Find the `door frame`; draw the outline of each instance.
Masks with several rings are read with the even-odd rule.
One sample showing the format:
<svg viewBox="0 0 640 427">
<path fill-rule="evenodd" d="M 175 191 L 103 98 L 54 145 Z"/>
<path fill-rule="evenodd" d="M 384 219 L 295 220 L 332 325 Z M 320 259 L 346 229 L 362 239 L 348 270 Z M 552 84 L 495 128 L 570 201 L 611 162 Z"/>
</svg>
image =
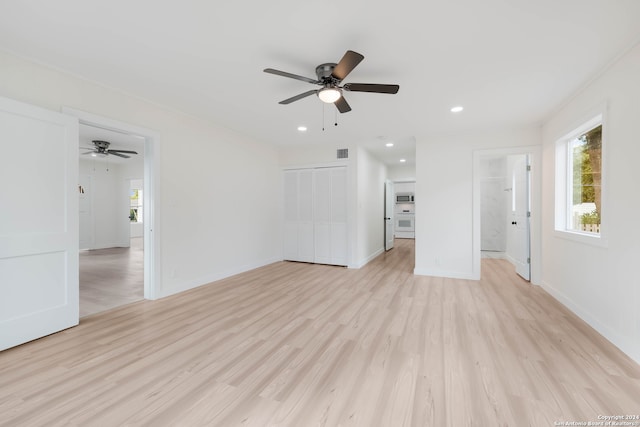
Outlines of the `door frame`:
<svg viewBox="0 0 640 427">
<path fill-rule="evenodd" d="M 62 113 L 77 117 L 81 124 L 127 134 L 139 136 L 144 138 L 144 188 L 143 203 L 145 207 L 143 215 L 144 233 L 144 298 L 151 300 L 161 297 L 161 279 L 160 256 L 161 252 L 160 205 L 160 136 L 158 132 L 150 129 L 112 119 L 91 113 L 67 107 L 62 107 Z"/>
<path fill-rule="evenodd" d="M 472 227 L 473 231 L 472 242 L 472 277 L 479 280 L 481 276 L 481 211 L 480 207 L 481 191 L 480 161 L 482 158 L 523 154 L 528 154 L 531 167 L 530 180 L 530 187 L 531 212 L 529 234 L 530 241 L 531 275 L 531 283 L 537 285 L 541 284 L 541 211 L 542 157 L 541 146 L 518 146 L 493 149 L 481 149 L 473 151 L 473 166 Z"/>
<path fill-rule="evenodd" d="M 395 221 L 394 214 L 394 208 L 395 204 L 394 197 L 394 183 L 391 179 L 386 179 L 385 182 L 384 201 L 385 205 L 384 212 L 384 247 L 385 251 L 391 250 L 394 246 Z M 389 243 L 388 234 L 389 229 L 391 232 L 391 240 Z"/>
</svg>

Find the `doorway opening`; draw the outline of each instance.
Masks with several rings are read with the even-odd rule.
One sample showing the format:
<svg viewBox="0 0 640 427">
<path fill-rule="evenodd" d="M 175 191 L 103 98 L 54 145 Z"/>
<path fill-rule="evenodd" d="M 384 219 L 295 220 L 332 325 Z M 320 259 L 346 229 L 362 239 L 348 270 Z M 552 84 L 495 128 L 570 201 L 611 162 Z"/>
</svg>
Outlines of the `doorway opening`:
<svg viewBox="0 0 640 427">
<path fill-rule="evenodd" d="M 143 195 L 144 155 L 144 138 L 91 126 L 79 124 L 79 288 L 80 318 L 143 299 L 144 293 Z M 104 142 L 114 154 L 96 153 L 94 141 Z"/>
<path fill-rule="evenodd" d="M 123 144 L 120 148 L 139 152 L 139 167 L 138 171 L 130 162 L 118 167 L 120 175 L 117 179 L 117 213 L 109 224 L 116 233 L 106 240 L 113 249 L 106 249 L 104 243 L 104 235 L 98 236 L 108 230 L 101 230 L 96 223 L 93 240 L 84 238 L 85 246 L 87 241 L 93 243 L 94 249 L 117 252 L 103 255 L 110 257 L 114 263 L 112 267 L 113 271 L 122 273 L 125 266 L 132 269 L 126 274 L 143 276 L 141 293 L 144 299 L 156 299 L 159 295 L 160 272 L 157 258 L 160 252 L 159 230 L 154 225 L 158 223 L 159 187 L 158 134 L 154 131 L 74 109 L 63 107 L 63 113 L 77 117 L 81 128 L 86 128 L 99 135 L 107 134 L 111 137 L 118 137 Z M 115 172 L 116 162 L 107 156 L 109 162 L 102 163 L 95 169 L 108 173 Z M 131 208 L 131 185 L 138 186 L 136 206 Z M 80 227 L 91 227 L 96 218 L 84 222 L 80 219 Z M 131 214 L 134 210 L 135 226 L 132 222 Z M 132 301 L 124 298 L 122 305 Z M 97 211 L 96 200 L 92 208 Z M 98 237 L 102 238 L 102 243 L 98 244 Z M 97 177 L 90 184 L 95 185 Z M 132 157 L 123 160 L 130 161 Z"/>
<path fill-rule="evenodd" d="M 473 178 L 474 182 L 473 205 L 474 221 L 473 248 L 474 277 L 481 278 L 481 258 L 498 258 L 507 260 L 513 264 L 517 274 L 533 283 L 537 282 L 539 271 L 539 239 L 539 219 L 536 214 L 540 207 L 538 177 L 534 175 L 535 165 L 539 165 L 540 153 L 539 147 L 516 147 L 491 150 L 479 150 L 474 153 L 474 165 Z"/>
</svg>

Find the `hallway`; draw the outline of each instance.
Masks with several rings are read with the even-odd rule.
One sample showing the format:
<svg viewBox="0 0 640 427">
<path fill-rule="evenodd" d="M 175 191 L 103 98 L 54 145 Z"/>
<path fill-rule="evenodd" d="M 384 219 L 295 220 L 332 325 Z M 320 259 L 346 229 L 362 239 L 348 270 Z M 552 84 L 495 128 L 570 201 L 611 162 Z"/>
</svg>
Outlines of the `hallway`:
<svg viewBox="0 0 640 427">
<path fill-rule="evenodd" d="M 131 246 L 127 248 L 112 248 L 80 251 L 79 263 L 80 301 L 80 318 L 126 304 L 144 299 L 143 266 L 143 237 L 131 238 Z"/>
</svg>

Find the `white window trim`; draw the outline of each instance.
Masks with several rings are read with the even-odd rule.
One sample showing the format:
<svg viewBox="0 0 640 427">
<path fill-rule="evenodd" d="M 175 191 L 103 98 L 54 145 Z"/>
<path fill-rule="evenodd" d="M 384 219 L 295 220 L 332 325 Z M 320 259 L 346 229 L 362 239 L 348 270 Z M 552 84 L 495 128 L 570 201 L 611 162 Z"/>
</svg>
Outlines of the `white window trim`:
<svg viewBox="0 0 640 427">
<path fill-rule="evenodd" d="M 580 243 L 603 247 L 608 247 L 606 236 L 606 209 L 605 160 L 606 132 L 605 115 L 606 107 L 601 107 L 598 113 L 590 115 L 590 119 L 584 121 L 574 129 L 557 140 L 555 150 L 555 208 L 554 235 L 559 238 L 565 239 Z M 567 191 L 570 180 L 569 173 L 570 169 L 569 164 L 568 142 L 597 126 L 602 124 L 602 154 L 601 177 L 601 222 L 600 234 L 584 232 L 568 229 L 570 206 Z"/>
</svg>

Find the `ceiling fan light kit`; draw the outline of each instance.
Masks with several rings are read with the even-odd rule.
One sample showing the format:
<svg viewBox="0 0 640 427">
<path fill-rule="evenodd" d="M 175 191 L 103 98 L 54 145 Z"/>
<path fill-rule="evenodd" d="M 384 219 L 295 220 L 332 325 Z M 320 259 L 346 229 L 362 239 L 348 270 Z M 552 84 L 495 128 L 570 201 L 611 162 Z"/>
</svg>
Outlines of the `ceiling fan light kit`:
<svg viewBox="0 0 640 427">
<path fill-rule="evenodd" d="M 343 91 L 395 94 L 399 91 L 399 85 L 356 83 L 348 83 L 340 86 L 342 82 L 347 76 L 364 58 L 364 56 L 354 51 L 348 50 L 341 59 L 339 63 L 324 63 L 316 67 L 316 80 L 306 77 L 270 68 L 264 69 L 264 72 L 294 79 L 321 86 L 321 89 L 311 90 L 292 97 L 279 102 L 281 104 L 288 104 L 309 96 L 315 93 L 320 100 L 326 103 L 333 103 L 341 114 L 352 110 L 343 95 Z"/>
<path fill-rule="evenodd" d="M 334 103 L 342 96 L 340 88 L 327 87 L 322 89 L 318 91 L 318 96 L 320 100 L 326 103 Z"/>
</svg>

